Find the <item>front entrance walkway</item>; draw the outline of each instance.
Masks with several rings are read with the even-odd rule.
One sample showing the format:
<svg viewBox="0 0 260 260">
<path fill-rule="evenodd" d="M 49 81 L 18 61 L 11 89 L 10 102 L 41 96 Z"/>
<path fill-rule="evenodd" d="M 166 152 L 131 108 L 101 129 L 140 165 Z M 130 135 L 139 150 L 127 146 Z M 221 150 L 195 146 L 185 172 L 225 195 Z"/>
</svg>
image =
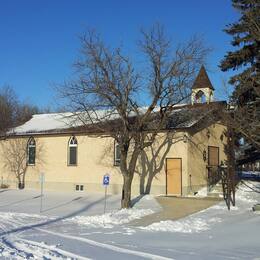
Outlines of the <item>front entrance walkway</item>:
<svg viewBox="0 0 260 260">
<path fill-rule="evenodd" d="M 166 197 L 160 196 L 162 197 L 156 197 L 156 199 L 161 206 L 162 207 L 162 211 L 149 215 L 137 220 L 133 221 L 130 225 L 139 226 L 146 226 L 151 224 L 157 222 L 168 220 L 176 220 L 187 216 L 205 209 L 214 205 L 218 203 L 223 200 L 220 198 L 197 198 L 175 197 L 169 197 L 171 196 Z"/>
</svg>

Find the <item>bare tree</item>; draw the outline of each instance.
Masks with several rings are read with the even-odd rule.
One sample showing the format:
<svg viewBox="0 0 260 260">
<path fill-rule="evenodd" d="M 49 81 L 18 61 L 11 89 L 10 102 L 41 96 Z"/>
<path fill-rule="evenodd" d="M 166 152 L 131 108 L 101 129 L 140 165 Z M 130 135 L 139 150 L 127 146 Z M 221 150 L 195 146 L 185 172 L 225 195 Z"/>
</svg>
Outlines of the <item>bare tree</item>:
<svg viewBox="0 0 260 260">
<path fill-rule="evenodd" d="M 172 145 L 181 141 L 183 141 L 183 137 L 175 137 L 175 131 L 170 133 L 166 133 L 163 137 L 156 139 L 153 144 L 142 151 L 139 157 L 139 162 L 136 168 L 136 172 L 140 177 L 140 194 L 149 194 L 151 190 L 153 179 L 157 177 L 157 176 L 165 166 L 164 163 L 167 155 Z"/>
<path fill-rule="evenodd" d="M 65 83 L 58 90 L 62 98 L 66 99 L 70 108 L 76 112 L 77 117 L 87 128 L 91 128 L 101 134 L 108 134 L 115 139 L 119 145 L 121 154 L 120 167 L 123 178 L 123 185 L 121 207 L 126 208 L 131 207 L 131 186 L 139 155 L 145 148 L 152 145 L 159 131 L 165 127 L 167 118 L 173 106 L 186 100 L 190 93 L 191 84 L 208 51 L 198 37 L 193 37 L 187 43 L 177 46 L 173 52 L 171 41 L 166 35 L 162 26 L 157 24 L 150 30 L 141 32 L 142 37 L 139 44 L 145 66 L 138 70 L 120 48 L 111 49 L 106 46 L 97 33 L 91 31 L 81 36 L 81 58 L 76 62 L 77 76 L 75 80 Z"/>
<path fill-rule="evenodd" d="M 2 152 L 1 157 L 3 158 L 4 166 L 4 167 L 6 171 L 11 173 L 17 180 L 19 189 L 23 189 L 25 186 L 25 179 L 29 163 L 28 158 L 28 139 L 22 138 L 9 138 L 11 139 L 2 140 L 0 144 L 1 144 L 1 150 Z M 39 165 L 38 166 L 42 163 L 43 159 L 43 149 L 42 145 L 38 142 L 37 143 L 37 154 L 35 149 L 34 151 L 33 151 L 35 158 L 35 165 Z M 35 156 L 36 152 L 37 156 Z"/>
<path fill-rule="evenodd" d="M 6 131 L 9 128 L 13 126 L 13 123 L 15 119 L 14 112 L 16 109 L 18 103 L 17 98 L 14 92 L 9 86 L 6 86 L 1 89 L 0 90 L 0 122 L 1 120 L 0 129 L 0 133 L 2 133 Z"/>
<path fill-rule="evenodd" d="M 9 86 L 3 86 L 0 90 L 0 135 L 4 135 L 7 130 L 13 127 L 21 124 L 25 122 L 30 119 L 32 115 L 39 112 L 39 110 L 37 107 L 30 104 L 20 102 L 16 94 L 13 89 Z"/>
</svg>

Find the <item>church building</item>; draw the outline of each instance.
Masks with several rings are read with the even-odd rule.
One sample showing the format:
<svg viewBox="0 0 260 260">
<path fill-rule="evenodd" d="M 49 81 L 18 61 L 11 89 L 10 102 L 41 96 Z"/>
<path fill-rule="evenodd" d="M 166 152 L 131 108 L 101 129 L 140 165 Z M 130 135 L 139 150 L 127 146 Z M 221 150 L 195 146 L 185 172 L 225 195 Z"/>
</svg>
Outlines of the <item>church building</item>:
<svg viewBox="0 0 260 260">
<path fill-rule="evenodd" d="M 12 170 L 14 160 L 15 152 L 23 150 L 26 158 L 25 179 L 25 189 L 39 189 L 41 181 L 44 175 L 44 185 L 45 189 L 56 191 L 81 192 L 104 192 L 102 180 L 105 173 L 110 175 L 110 184 L 107 192 L 111 194 L 121 193 L 123 179 L 119 169 L 120 155 L 118 147 L 113 137 L 81 131 L 71 127 L 69 123 L 69 113 L 34 114 L 29 121 L 9 132 L 7 136 L 3 136 L 0 141 L 0 172 L 2 183 L 14 188 L 18 188 L 18 181 Z M 157 195 L 167 195 L 184 196 L 198 192 L 203 187 L 210 187 L 216 178 L 218 165 L 226 160 L 224 149 L 226 143 L 225 132 L 226 128 L 216 116 L 221 109 L 225 109 L 226 102 L 213 102 L 214 90 L 204 67 L 202 67 L 192 87 L 191 103 L 176 106 L 173 110 L 166 129 L 161 131 L 153 145 L 147 148 L 139 157 L 132 186 L 132 194 L 150 193 Z"/>
</svg>

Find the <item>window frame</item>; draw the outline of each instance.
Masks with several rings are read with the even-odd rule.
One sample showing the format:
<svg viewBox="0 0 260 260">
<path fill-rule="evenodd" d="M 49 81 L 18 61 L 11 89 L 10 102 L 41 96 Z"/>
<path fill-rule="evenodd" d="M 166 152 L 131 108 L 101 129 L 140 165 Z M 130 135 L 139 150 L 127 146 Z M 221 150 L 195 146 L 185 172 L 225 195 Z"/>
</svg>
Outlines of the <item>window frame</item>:
<svg viewBox="0 0 260 260">
<path fill-rule="evenodd" d="M 84 185 L 82 184 L 75 184 L 75 191 L 78 192 L 84 192 Z"/>
<path fill-rule="evenodd" d="M 36 164 L 36 142 L 33 136 L 32 136 L 28 139 L 27 146 L 27 166 L 35 166 Z M 33 163 L 30 163 L 30 148 L 34 148 L 34 158 Z M 33 144 L 30 143 L 33 141 Z"/>
<path fill-rule="evenodd" d="M 74 135 L 70 137 L 68 143 L 67 154 L 68 152 L 67 157 L 67 166 L 77 166 L 78 164 L 78 141 L 75 135 Z M 71 162 L 70 158 L 71 154 L 71 149 L 69 148 L 74 147 L 76 148 L 76 160 L 75 164 L 71 164 L 70 162 Z M 76 140 L 74 141 L 76 142 L 71 144 L 71 141 L 74 140 Z"/>
</svg>

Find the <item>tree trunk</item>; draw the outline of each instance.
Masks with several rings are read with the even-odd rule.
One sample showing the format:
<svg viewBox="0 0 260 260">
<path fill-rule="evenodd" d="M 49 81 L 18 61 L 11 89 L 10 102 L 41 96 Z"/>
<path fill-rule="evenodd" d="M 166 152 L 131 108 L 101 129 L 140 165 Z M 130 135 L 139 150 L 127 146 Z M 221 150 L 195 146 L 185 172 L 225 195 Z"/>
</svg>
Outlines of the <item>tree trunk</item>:
<svg viewBox="0 0 260 260">
<path fill-rule="evenodd" d="M 26 188 L 25 187 L 25 173 L 23 173 L 22 178 L 22 189 Z"/>
<path fill-rule="evenodd" d="M 227 167 L 228 173 L 227 172 L 228 180 L 228 209 L 230 209 L 231 204 L 231 202 L 234 207 L 235 205 L 235 161 L 234 146 L 234 142 L 233 129 L 229 126 L 228 125 L 227 140 L 227 159 L 228 169 Z"/>
<path fill-rule="evenodd" d="M 124 182 L 122 191 L 121 208 L 130 208 L 131 206 L 131 189 L 132 181 L 133 177 L 128 176 L 124 176 Z"/>
<path fill-rule="evenodd" d="M 231 201 L 233 206 L 235 206 L 235 199 L 236 181 L 235 174 L 236 174 L 235 157 L 234 133 L 234 129 L 231 128 L 230 131 L 230 150 L 231 168 L 231 195 L 232 199 Z"/>
<path fill-rule="evenodd" d="M 127 161 L 128 147 L 127 145 L 127 149 L 122 149 L 121 152 L 121 156 L 120 169 L 124 179 L 123 187 L 122 191 L 121 208 L 130 208 L 131 206 L 131 188 L 132 182 L 134 175 L 137 161 L 139 153 L 140 153 L 140 149 L 135 145 L 129 164 L 128 168 L 127 165 Z"/>
<path fill-rule="evenodd" d="M 150 172 L 148 178 L 145 191 L 145 194 L 150 194 L 152 182 L 154 177 L 153 172 Z"/>
<path fill-rule="evenodd" d="M 148 173 L 148 170 L 146 168 L 147 162 L 146 164 L 147 159 L 144 152 L 142 152 L 141 155 L 141 164 L 140 181 L 139 190 L 140 194 L 145 194 L 145 180 Z"/>
<path fill-rule="evenodd" d="M 23 189 L 22 181 L 20 175 L 17 176 L 18 184 L 18 189 Z"/>
<path fill-rule="evenodd" d="M 18 184 L 18 189 L 21 189 L 19 190 L 24 189 L 25 184 L 24 186 L 25 180 L 25 174 L 21 175 L 20 174 L 17 176 Z"/>
</svg>

